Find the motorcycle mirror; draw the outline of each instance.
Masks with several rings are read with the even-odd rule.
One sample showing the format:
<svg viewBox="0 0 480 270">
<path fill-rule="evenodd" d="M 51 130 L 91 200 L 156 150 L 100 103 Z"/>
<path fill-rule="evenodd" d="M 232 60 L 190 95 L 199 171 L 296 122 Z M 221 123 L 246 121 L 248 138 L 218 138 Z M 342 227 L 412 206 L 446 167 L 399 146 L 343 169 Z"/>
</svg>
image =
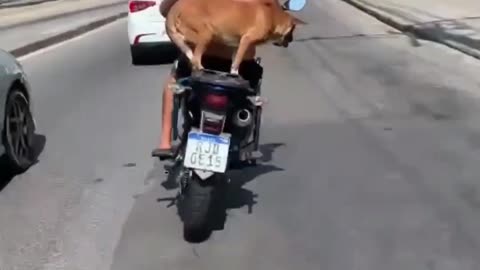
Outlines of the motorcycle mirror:
<svg viewBox="0 0 480 270">
<path fill-rule="evenodd" d="M 306 0 L 286 0 L 282 6 L 284 10 L 294 11 L 298 11 L 302 10 L 305 6 L 306 4 Z"/>
</svg>

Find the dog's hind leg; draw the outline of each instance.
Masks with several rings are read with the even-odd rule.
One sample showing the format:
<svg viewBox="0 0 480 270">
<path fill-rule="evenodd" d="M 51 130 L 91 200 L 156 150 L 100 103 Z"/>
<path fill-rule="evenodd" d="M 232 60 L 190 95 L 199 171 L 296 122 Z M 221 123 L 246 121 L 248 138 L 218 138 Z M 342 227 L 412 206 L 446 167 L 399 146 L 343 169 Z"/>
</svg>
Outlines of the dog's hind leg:
<svg viewBox="0 0 480 270">
<path fill-rule="evenodd" d="M 169 37 L 172 41 L 189 60 L 192 61 L 193 57 L 193 52 L 191 48 L 187 44 L 185 36 L 181 33 L 179 32 L 175 21 L 176 21 L 177 18 L 171 18 L 167 17 L 166 24 L 166 32 Z"/>
<path fill-rule="evenodd" d="M 205 30 L 199 33 L 198 32 L 195 48 L 193 53 L 193 57 L 192 64 L 195 69 L 200 70 L 205 68 L 202 65 L 202 57 L 213 37 L 213 35 L 209 30 L 205 29 Z"/>
<path fill-rule="evenodd" d="M 178 32 L 176 32 L 169 35 L 170 38 L 180 50 L 183 54 L 185 54 L 187 58 L 191 61 L 193 60 L 193 52 L 191 48 L 187 44 L 184 36 Z"/>
</svg>

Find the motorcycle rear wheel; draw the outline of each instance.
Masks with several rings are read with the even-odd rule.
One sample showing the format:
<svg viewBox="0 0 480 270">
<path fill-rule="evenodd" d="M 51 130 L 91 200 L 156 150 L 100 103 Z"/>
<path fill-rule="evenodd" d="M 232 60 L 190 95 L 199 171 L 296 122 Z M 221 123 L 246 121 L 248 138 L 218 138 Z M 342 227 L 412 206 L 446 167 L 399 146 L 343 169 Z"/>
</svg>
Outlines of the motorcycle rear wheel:
<svg viewBox="0 0 480 270">
<path fill-rule="evenodd" d="M 188 240 L 195 241 L 194 239 L 202 238 L 204 235 L 209 233 L 209 220 L 214 192 L 214 185 L 210 179 L 202 180 L 197 176 L 194 173 L 188 182 L 182 193 L 182 199 L 180 203 L 180 215 L 182 218 L 183 224 L 184 238 Z"/>
</svg>

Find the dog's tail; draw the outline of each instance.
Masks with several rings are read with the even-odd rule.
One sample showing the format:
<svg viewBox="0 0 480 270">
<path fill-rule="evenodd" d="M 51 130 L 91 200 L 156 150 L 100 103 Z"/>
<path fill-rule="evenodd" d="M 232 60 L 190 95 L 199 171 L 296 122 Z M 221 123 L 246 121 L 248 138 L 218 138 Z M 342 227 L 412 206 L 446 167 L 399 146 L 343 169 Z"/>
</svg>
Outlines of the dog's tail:
<svg viewBox="0 0 480 270">
<path fill-rule="evenodd" d="M 184 54 L 192 61 L 193 56 L 193 52 L 186 42 L 185 36 L 178 30 L 181 23 L 180 12 L 176 10 L 174 5 L 169 12 L 166 19 L 166 32 L 169 37 L 172 41 L 180 50 Z"/>
</svg>

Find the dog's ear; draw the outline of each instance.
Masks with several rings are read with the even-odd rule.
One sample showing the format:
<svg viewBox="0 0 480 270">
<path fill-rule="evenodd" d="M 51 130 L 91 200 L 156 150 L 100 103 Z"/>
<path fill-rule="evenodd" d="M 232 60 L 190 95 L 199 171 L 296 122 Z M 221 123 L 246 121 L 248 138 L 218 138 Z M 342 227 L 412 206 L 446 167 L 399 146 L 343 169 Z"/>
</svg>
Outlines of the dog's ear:
<svg viewBox="0 0 480 270">
<path fill-rule="evenodd" d="M 293 21 L 295 25 L 305 25 L 308 23 L 296 17 L 292 16 Z"/>
</svg>

